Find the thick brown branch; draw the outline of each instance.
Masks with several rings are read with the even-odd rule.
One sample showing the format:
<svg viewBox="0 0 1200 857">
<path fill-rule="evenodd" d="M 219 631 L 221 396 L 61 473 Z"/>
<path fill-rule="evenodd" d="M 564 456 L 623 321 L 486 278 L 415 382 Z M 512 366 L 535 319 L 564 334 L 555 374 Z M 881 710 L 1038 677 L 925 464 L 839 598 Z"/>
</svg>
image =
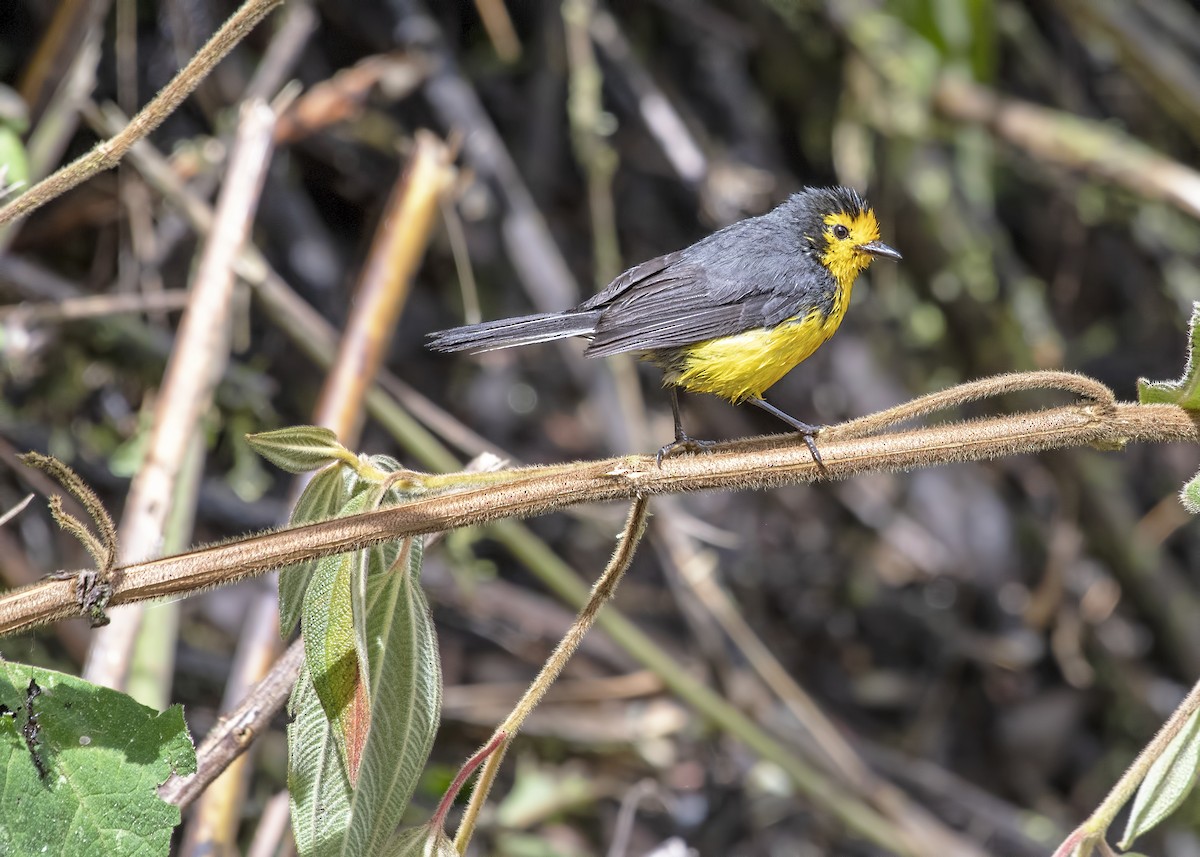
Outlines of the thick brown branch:
<svg viewBox="0 0 1200 857">
<path fill-rule="evenodd" d="M 795 435 L 759 438 L 722 445 L 709 455 L 666 459 L 659 469 L 651 456 L 630 456 L 563 466 L 523 468 L 495 474 L 489 483 L 463 481 L 465 491 L 451 488 L 405 505 L 267 534 L 170 557 L 128 565 L 114 571 L 113 605 L 169 596 L 228 583 L 311 557 L 337 553 L 404 536 L 437 532 L 507 518 L 535 516 L 579 504 L 712 489 L 743 490 L 812 481 L 820 476 L 805 446 Z M 1189 411 L 1169 405 L 1087 403 L 863 438 L 838 438 L 835 430 L 819 441 L 828 478 L 841 479 L 865 472 L 906 469 L 1088 445 L 1116 449 L 1128 442 L 1199 441 L 1200 427 Z M 0 634 L 10 634 L 80 613 L 72 580 L 51 579 L 0 597 Z"/>
</svg>

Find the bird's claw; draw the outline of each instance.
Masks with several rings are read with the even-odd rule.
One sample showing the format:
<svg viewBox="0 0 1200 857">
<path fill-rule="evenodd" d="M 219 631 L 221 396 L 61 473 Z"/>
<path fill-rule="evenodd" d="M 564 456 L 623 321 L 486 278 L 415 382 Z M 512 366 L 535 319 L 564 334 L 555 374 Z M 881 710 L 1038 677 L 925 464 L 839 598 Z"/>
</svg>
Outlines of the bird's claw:
<svg viewBox="0 0 1200 857">
<path fill-rule="evenodd" d="M 680 435 L 672 442 L 661 447 L 656 456 L 657 465 L 661 468 L 663 459 L 684 452 L 698 453 L 709 452 L 716 445 L 716 441 L 695 439 L 685 435 Z"/>
<path fill-rule="evenodd" d="M 809 432 L 800 432 L 802 437 L 819 470 L 823 475 L 827 475 L 827 471 L 824 464 L 820 453 L 816 444 L 816 435 L 819 431 L 819 429 Z"/>
</svg>

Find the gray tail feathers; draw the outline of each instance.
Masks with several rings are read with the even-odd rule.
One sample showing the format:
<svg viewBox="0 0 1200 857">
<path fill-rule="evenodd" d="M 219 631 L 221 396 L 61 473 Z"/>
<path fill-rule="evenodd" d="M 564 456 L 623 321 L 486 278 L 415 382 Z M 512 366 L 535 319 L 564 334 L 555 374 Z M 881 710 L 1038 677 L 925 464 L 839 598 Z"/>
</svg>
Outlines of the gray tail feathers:
<svg viewBox="0 0 1200 857">
<path fill-rule="evenodd" d="M 443 352 L 467 351 L 474 353 L 591 334 L 600 315 L 600 311 L 584 312 L 569 311 L 562 313 L 546 313 L 486 322 L 439 331 L 429 335 L 429 348 Z"/>
</svg>

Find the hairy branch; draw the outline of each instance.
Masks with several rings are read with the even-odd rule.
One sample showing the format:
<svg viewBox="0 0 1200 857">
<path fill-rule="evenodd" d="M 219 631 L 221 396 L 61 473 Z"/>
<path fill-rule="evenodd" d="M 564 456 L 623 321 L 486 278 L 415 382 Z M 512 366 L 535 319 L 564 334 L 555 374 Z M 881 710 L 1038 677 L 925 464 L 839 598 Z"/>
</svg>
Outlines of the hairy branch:
<svg viewBox="0 0 1200 857">
<path fill-rule="evenodd" d="M 540 515 L 580 504 L 713 489 L 745 490 L 814 481 L 821 476 L 803 442 L 795 435 L 777 435 L 720 445 L 709 455 L 666 459 L 659 468 L 651 456 L 637 455 L 564 465 L 522 468 L 491 474 L 464 474 L 432 478 L 430 495 L 399 506 L 275 532 L 114 569 L 111 605 L 166 597 L 228 583 L 314 557 L 354 550 L 386 540 L 437 532 L 504 519 Z M 1129 442 L 1199 441 L 1200 425 L 1191 413 L 1174 405 L 1143 405 L 1099 400 L 1097 384 L 1097 400 L 1049 409 L 865 437 L 841 437 L 837 426 L 822 434 L 821 449 L 827 478 L 841 479 L 867 472 L 898 470 L 1083 446 L 1117 450 Z M 0 597 L 0 635 L 10 634 L 80 613 L 73 580 L 50 579 Z M 885 413 L 877 421 L 880 425 L 895 421 Z M 919 411 L 920 400 L 901 409 Z M 1012 386 L 1011 375 L 998 381 Z"/>
<path fill-rule="evenodd" d="M 204 79 L 216 64 L 283 0 L 248 0 L 213 36 L 178 74 L 118 134 L 100 143 L 90 151 L 57 171 L 0 209 L 0 226 L 20 218 L 97 174 L 115 166 L 135 143 L 148 135 L 163 122 Z"/>
</svg>

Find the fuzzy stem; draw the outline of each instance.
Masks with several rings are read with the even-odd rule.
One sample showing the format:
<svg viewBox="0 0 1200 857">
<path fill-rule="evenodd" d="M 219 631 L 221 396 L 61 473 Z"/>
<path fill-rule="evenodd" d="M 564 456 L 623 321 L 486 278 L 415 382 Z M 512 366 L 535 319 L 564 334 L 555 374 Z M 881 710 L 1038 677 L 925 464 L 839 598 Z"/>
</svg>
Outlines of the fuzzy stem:
<svg viewBox="0 0 1200 857">
<path fill-rule="evenodd" d="M 457 491 L 448 476 L 445 489 L 394 507 L 282 530 L 155 560 L 132 563 L 115 570 L 112 605 L 173 596 L 228 583 L 305 560 L 358 549 L 389 540 L 500 520 L 544 514 L 580 504 L 703 490 L 749 490 L 813 481 L 821 476 L 798 435 L 781 435 L 723 444 L 709 455 L 670 458 L 657 467 L 653 456 L 632 456 L 544 468 L 530 467 L 489 474 L 490 484 Z M 1174 405 L 1092 402 L 860 438 L 839 438 L 835 426 L 821 445 L 826 477 L 842 479 L 863 473 L 900 470 L 1081 446 L 1116 449 L 1129 442 L 1200 441 L 1200 427 L 1194 414 Z M 0 595 L 0 635 L 15 633 L 80 612 L 72 580 L 52 579 Z"/>
<path fill-rule="evenodd" d="M 227 54 L 268 14 L 284 0 L 248 0 L 226 22 L 175 77 L 130 122 L 120 133 L 98 144 L 86 154 L 52 174 L 0 209 L 0 226 L 24 216 L 100 172 L 113 168 L 137 141 L 147 136 L 165 120 Z"/>
<path fill-rule="evenodd" d="M 1200 709 L 1200 682 L 1197 682 L 1150 742 L 1142 750 L 1102 801 L 1091 814 L 1059 847 L 1054 853 L 1054 857 L 1066 857 L 1072 854 L 1087 857 L 1095 847 L 1102 845 L 1107 830 L 1123 807 L 1136 792 L 1152 766 L 1181 731 L 1195 712 Z"/>
<path fill-rule="evenodd" d="M 612 596 L 621 578 L 631 562 L 644 532 L 649 500 L 639 496 L 632 505 L 621 537 L 613 556 L 605 570 L 593 587 L 590 596 L 571 627 L 552 653 L 535 679 L 503 723 L 497 729 L 495 735 L 504 737 L 497 749 L 489 755 L 471 797 L 455 838 L 455 846 L 460 854 L 465 852 L 477 823 L 479 813 L 487 798 L 508 746 L 524 721 L 556 680 L 587 632 L 594 623 L 601 608 Z"/>
</svg>

